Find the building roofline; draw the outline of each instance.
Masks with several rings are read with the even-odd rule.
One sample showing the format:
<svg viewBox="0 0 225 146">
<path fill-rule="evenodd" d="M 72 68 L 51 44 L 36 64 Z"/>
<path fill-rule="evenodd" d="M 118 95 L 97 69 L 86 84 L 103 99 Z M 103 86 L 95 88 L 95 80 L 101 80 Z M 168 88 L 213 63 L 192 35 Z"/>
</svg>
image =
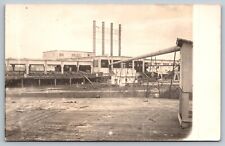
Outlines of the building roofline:
<svg viewBox="0 0 225 146">
<path fill-rule="evenodd" d="M 80 59 L 92 59 L 96 57 L 101 57 L 103 56 L 92 56 L 90 57 L 86 57 L 76 58 L 72 58 L 58 59 L 49 59 L 35 58 L 31 59 L 33 58 L 16 58 L 8 57 L 10 58 L 5 58 L 5 60 L 32 60 L 45 61 L 43 60 L 52 61 L 76 61 Z M 172 61 L 174 60 L 166 59 L 155 59 L 158 61 Z M 150 59 L 144 59 L 150 61 L 151 61 Z M 153 62 L 156 60 L 152 60 L 152 63 Z M 130 57 L 125 57 L 128 58 L 132 58 Z M 108 56 L 104 56 L 103 57 L 107 57 Z M 113 57 L 117 57 L 119 56 L 115 56 Z M 178 61 L 180 60 L 175 60 Z"/>
<path fill-rule="evenodd" d="M 69 50 L 48 50 L 50 51 L 45 51 L 41 53 L 53 52 L 57 52 L 55 51 L 60 52 L 60 51 L 63 52 L 78 52 L 91 53 L 95 53 L 93 52 L 83 51 Z"/>
<path fill-rule="evenodd" d="M 60 61 L 67 62 L 73 62 L 77 60 L 59 60 L 45 59 L 40 59 L 42 58 L 38 59 L 40 58 L 35 59 L 27 58 L 6 58 L 5 61 L 9 60 L 13 60 L 26 61 L 55 61 L 62 62 Z M 84 62 L 92 62 L 88 60 L 83 61 L 85 60 L 81 60 Z"/>
</svg>

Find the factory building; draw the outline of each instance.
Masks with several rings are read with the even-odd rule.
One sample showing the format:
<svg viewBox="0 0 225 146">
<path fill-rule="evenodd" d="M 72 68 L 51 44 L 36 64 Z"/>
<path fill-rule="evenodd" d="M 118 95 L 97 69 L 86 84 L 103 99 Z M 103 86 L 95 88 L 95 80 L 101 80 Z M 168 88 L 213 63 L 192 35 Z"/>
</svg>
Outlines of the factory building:
<svg viewBox="0 0 225 146">
<path fill-rule="evenodd" d="M 111 84 L 120 84 L 133 83 L 137 79 L 137 75 L 141 75 L 147 77 L 156 75 L 158 77 L 163 78 L 168 75 L 169 72 L 173 70 L 173 66 L 177 67 L 176 68 L 177 74 L 179 74 L 179 60 L 160 60 L 155 58 L 147 59 L 138 59 L 122 63 L 110 65 L 112 63 L 125 60 L 132 58 L 127 56 L 122 56 L 121 51 L 121 24 L 119 24 L 118 29 L 118 55 L 113 54 L 113 48 L 115 45 L 114 43 L 113 45 L 114 33 L 113 23 L 110 23 L 110 45 L 109 43 L 110 56 L 105 55 L 105 24 L 106 23 L 102 22 L 102 44 L 101 48 L 103 53 L 99 56 L 96 56 L 96 21 L 93 21 L 93 51 L 91 52 L 64 50 L 54 50 L 46 51 L 42 53 L 42 59 L 15 58 L 8 58 L 5 60 L 6 70 L 6 80 L 13 79 L 28 79 L 26 78 L 35 79 L 68 79 L 76 79 L 82 77 L 87 79 L 87 80 L 91 79 L 102 78 L 106 77 L 111 80 Z"/>
<path fill-rule="evenodd" d="M 137 73 L 141 73 L 149 75 L 150 73 L 154 73 L 160 76 L 161 78 L 166 75 L 173 69 L 173 60 L 163 60 L 141 59 L 135 60 L 128 62 L 119 64 L 109 65 L 112 63 L 129 59 L 132 57 L 122 56 L 95 56 L 92 52 L 90 57 L 72 58 L 65 58 L 57 59 L 58 56 L 56 55 L 49 59 L 43 57 L 43 59 L 25 59 L 7 58 L 5 62 L 6 64 L 6 76 L 10 77 L 18 78 L 17 74 L 24 77 L 30 77 L 38 75 L 42 77 L 52 75 L 56 76 L 59 75 L 62 77 L 62 75 L 66 75 L 66 77 L 73 76 L 73 78 L 76 78 L 76 75 L 81 72 L 86 74 L 87 76 L 98 77 L 112 77 L 111 83 L 116 84 L 118 80 L 123 80 L 123 83 L 132 83 L 137 75 Z M 76 51 L 77 55 L 81 56 L 85 54 L 88 55 L 87 52 Z M 71 56 L 75 51 L 64 51 L 67 56 Z M 176 59 L 175 66 L 179 66 L 179 60 Z M 52 53 L 53 54 L 58 51 L 48 51 L 51 52 L 48 55 Z M 178 72 L 179 70 L 177 67 L 176 69 Z M 46 52 L 42 53 L 46 55 Z"/>
</svg>

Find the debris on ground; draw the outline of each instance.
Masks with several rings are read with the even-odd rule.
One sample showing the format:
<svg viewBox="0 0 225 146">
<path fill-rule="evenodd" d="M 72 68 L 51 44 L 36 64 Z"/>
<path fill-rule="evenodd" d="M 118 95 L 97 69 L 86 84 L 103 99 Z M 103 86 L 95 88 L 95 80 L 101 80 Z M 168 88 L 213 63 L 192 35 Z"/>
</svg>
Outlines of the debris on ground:
<svg viewBox="0 0 225 146">
<path fill-rule="evenodd" d="M 17 112 L 21 112 L 21 113 L 25 111 L 26 110 L 19 109 L 15 111 Z"/>
<path fill-rule="evenodd" d="M 178 109 L 179 101 L 170 99 L 140 98 L 129 97 L 125 98 L 106 98 L 103 96 L 99 99 L 93 98 L 93 93 L 90 98 L 80 98 L 74 99 L 74 94 L 70 97 L 62 96 L 48 95 L 53 98 L 42 97 L 38 94 L 27 98 L 15 96 L 6 97 L 6 136 L 6 141 L 23 141 L 27 140 L 53 141 L 57 140 L 68 141 L 79 141 L 104 140 L 108 141 L 123 140 L 156 140 L 160 139 L 164 140 L 178 140 L 186 137 L 189 133 L 190 129 L 183 129 L 179 127 L 179 123 L 177 120 L 176 122 Z M 11 101 L 17 102 L 12 105 Z M 144 100 L 148 100 L 148 102 L 143 102 Z M 43 109 L 41 111 L 37 109 Z"/>
<path fill-rule="evenodd" d="M 41 107 L 37 107 L 36 110 L 45 110 L 45 109 Z"/>
<path fill-rule="evenodd" d="M 106 114 L 101 117 L 106 118 L 112 118 L 112 115 L 108 114 L 106 116 Z"/>
<path fill-rule="evenodd" d="M 82 106 L 79 108 L 86 108 L 90 106 L 88 106 Z"/>
<path fill-rule="evenodd" d="M 80 123 L 73 126 L 78 127 L 83 127 L 88 125 L 85 123 Z"/>
<path fill-rule="evenodd" d="M 144 99 L 146 100 L 143 100 L 143 102 L 148 102 L 148 99 Z"/>
<path fill-rule="evenodd" d="M 149 119 L 150 121 L 155 122 L 156 122 L 154 119 L 150 118 Z"/>
<path fill-rule="evenodd" d="M 64 101 L 66 102 L 62 102 L 65 103 L 76 103 L 76 101 Z"/>
<path fill-rule="evenodd" d="M 100 98 L 100 95 L 96 95 L 96 98 Z"/>
</svg>

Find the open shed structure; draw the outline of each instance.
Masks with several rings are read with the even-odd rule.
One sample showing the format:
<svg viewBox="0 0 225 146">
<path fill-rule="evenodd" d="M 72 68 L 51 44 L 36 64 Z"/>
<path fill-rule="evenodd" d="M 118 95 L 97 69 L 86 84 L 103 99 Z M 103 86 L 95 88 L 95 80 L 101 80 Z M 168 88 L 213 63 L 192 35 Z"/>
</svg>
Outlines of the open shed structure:
<svg viewBox="0 0 225 146">
<path fill-rule="evenodd" d="M 121 61 L 115 62 L 110 64 L 110 66 L 117 64 L 121 64 L 121 67 L 123 63 L 139 59 L 161 55 L 174 52 L 180 51 L 180 56 L 181 60 L 180 65 L 180 81 L 179 86 L 180 90 L 179 103 L 179 108 L 178 117 L 180 124 L 182 128 L 185 127 L 189 126 L 192 121 L 192 53 L 193 45 L 192 41 L 187 40 L 178 38 L 176 42 L 176 46 L 154 52 L 140 56 Z"/>
</svg>

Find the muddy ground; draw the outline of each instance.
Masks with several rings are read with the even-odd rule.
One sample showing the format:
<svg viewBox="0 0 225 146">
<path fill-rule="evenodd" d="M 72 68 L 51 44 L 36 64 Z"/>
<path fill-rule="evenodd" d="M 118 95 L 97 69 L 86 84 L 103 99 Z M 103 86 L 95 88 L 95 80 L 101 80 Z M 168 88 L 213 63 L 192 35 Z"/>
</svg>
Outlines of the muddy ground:
<svg viewBox="0 0 225 146">
<path fill-rule="evenodd" d="M 6 89 L 5 112 L 6 110 L 5 135 L 7 141 L 156 141 L 161 140 L 165 141 L 170 140 L 174 141 L 183 139 L 190 133 L 190 128 L 184 129 L 180 128 L 179 122 L 177 116 L 179 99 L 173 99 L 153 98 L 151 95 L 149 98 L 128 96 L 124 97 L 105 97 L 91 96 L 92 92 L 86 94 L 91 94 L 89 97 L 84 98 L 78 97 L 75 91 L 71 92 L 69 90 L 60 94 L 51 94 L 52 89 L 48 91 L 38 88 L 30 88 L 22 89 L 18 88 L 16 89 Z M 39 92 L 41 92 L 48 92 L 45 94 Z"/>
</svg>

